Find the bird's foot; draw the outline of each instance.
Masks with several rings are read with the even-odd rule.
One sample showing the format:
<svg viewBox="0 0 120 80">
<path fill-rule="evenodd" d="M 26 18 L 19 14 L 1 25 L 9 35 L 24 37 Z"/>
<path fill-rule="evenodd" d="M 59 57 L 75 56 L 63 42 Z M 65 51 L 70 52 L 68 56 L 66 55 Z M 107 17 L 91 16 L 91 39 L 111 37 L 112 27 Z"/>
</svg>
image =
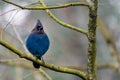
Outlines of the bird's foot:
<svg viewBox="0 0 120 80">
<path fill-rule="evenodd" d="M 42 63 L 46 63 L 45 62 L 43 58 L 42 56 L 41 59 Z"/>
</svg>

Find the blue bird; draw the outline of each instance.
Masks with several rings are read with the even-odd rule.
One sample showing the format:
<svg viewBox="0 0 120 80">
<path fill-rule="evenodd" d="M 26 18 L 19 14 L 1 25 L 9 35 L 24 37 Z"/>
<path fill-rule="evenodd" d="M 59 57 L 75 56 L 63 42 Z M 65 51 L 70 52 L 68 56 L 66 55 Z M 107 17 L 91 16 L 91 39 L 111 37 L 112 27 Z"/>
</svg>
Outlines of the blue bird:
<svg viewBox="0 0 120 80">
<path fill-rule="evenodd" d="M 26 46 L 29 52 L 38 59 L 42 60 L 41 59 L 44 54 L 45 54 L 48 49 L 50 44 L 49 39 L 47 35 L 44 31 L 43 26 L 38 18 L 36 25 L 35 26 L 26 40 Z M 33 62 L 33 66 L 36 68 L 40 68 L 40 65 L 35 62 Z"/>
</svg>

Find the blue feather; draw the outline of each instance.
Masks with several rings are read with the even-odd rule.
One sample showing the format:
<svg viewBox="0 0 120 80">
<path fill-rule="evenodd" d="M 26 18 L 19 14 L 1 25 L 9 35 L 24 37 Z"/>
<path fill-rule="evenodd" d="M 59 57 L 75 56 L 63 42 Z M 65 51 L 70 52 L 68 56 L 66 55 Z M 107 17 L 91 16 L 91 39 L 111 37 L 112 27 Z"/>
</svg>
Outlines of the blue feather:
<svg viewBox="0 0 120 80">
<path fill-rule="evenodd" d="M 44 32 L 43 27 L 40 21 L 41 20 L 37 20 L 37 24 L 36 25 L 33 29 L 29 36 L 28 37 L 26 41 L 26 46 L 30 53 L 34 56 L 39 59 L 41 59 L 41 57 L 45 54 L 49 47 L 50 43 L 49 39 L 46 33 Z M 35 68 L 39 68 L 40 66 L 40 65 L 34 62 L 33 63 L 33 64 Z"/>
</svg>

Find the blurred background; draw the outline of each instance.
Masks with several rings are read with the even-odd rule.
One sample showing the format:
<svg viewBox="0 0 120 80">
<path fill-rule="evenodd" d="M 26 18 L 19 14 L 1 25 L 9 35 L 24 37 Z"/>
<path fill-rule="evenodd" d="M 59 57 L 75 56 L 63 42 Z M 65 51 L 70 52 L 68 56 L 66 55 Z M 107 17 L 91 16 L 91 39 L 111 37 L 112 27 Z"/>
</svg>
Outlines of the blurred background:
<svg viewBox="0 0 120 80">
<path fill-rule="evenodd" d="M 62 26 L 57 23 L 52 19 L 49 16 L 44 10 L 22 10 L 12 5 L 6 3 L 2 1 L 0 1 L 0 37 L 4 40 L 8 42 L 20 50 L 24 52 L 27 52 L 25 48 L 25 44 L 24 44 L 27 37 L 34 26 L 36 22 L 37 19 L 40 19 L 44 27 L 45 31 L 49 37 L 50 39 L 50 47 L 46 54 L 43 57 L 45 61 L 45 62 L 61 66 L 78 67 L 85 65 L 86 67 L 87 63 L 87 54 L 88 42 L 86 36 L 81 33 L 71 30 Z M 120 19 L 119 14 L 120 16 L 120 1 L 118 0 L 99 0 L 98 13 L 98 15 L 104 23 L 107 29 L 113 36 L 116 45 L 119 52 L 120 44 L 120 26 L 119 28 L 120 22 L 119 24 Z M 76 6 L 62 9 L 57 9 L 51 10 L 54 14 L 56 17 L 65 22 L 73 25 L 83 29 L 87 30 L 88 18 L 89 20 L 88 14 L 88 10 L 86 7 Z M 0 63 L 0 80 L 48 80 L 40 73 L 36 74 L 36 70 L 27 69 L 23 67 L 13 66 Z M 98 28 L 97 31 L 97 64 L 102 64 L 102 63 L 106 64 L 109 63 L 114 64 L 117 62 L 114 62 L 113 57 L 110 52 L 112 48 L 109 48 L 101 32 Z M 0 61 L 14 61 L 20 63 L 28 63 L 32 68 L 32 64 L 30 61 L 23 59 L 19 58 L 17 55 L 0 45 Z M 119 80 L 120 78 L 120 72 L 110 68 L 100 68 L 102 69 L 98 69 L 98 80 Z M 78 77 L 70 74 L 66 74 L 57 72 L 44 68 L 44 69 L 52 79 L 53 80 L 83 80 Z M 71 2 L 83 1 L 87 1 L 85 0 L 44 0 L 47 5 L 60 5 Z M 34 2 L 37 2 L 37 0 L 9 0 L 22 5 L 24 5 L 35 6 L 40 4 L 28 5 Z"/>
</svg>

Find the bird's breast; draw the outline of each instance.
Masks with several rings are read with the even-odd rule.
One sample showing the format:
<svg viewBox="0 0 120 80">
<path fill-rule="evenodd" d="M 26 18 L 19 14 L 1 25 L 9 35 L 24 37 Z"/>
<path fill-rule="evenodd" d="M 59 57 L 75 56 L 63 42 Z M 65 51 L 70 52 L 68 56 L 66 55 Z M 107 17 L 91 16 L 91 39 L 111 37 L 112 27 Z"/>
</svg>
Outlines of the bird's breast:
<svg viewBox="0 0 120 80">
<path fill-rule="evenodd" d="M 33 35 L 33 34 L 29 36 L 26 41 L 26 45 L 29 51 L 34 55 L 37 55 L 35 54 L 40 55 L 42 55 L 40 56 L 44 55 L 47 50 L 48 50 L 49 46 L 50 42 L 49 44 L 49 39 L 47 35 L 43 34 L 45 35 L 40 34 L 42 35 Z"/>
</svg>

